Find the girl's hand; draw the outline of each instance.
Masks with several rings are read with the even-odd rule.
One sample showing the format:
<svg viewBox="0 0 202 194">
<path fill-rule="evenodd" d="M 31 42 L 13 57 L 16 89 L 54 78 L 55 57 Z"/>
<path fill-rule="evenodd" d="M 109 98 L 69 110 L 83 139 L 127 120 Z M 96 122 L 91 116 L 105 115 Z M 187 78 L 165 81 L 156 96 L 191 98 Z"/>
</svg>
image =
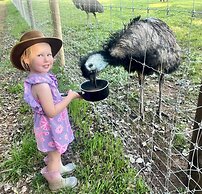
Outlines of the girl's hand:
<svg viewBox="0 0 202 194">
<path fill-rule="evenodd" d="M 76 98 L 82 98 L 77 92 L 73 91 L 70 89 L 68 92 L 68 97 L 72 99 L 72 100 Z"/>
</svg>

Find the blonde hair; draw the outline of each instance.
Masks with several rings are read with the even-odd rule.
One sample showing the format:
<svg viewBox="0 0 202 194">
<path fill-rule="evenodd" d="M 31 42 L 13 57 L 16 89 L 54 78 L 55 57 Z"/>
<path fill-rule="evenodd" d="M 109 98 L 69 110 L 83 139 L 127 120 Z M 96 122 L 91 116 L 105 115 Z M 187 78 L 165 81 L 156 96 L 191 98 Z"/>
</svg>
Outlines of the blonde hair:
<svg viewBox="0 0 202 194">
<path fill-rule="evenodd" d="M 25 50 L 24 50 L 23 54 L 22 54 L 20 59 L 22 67 L 27 71 L 30 71 L 30 68 L 28 64 L 26 63 L 25 63 L 24 59 L 30 56 L 31 52 L 31 47 L 29 47 Z"/>
</svg>

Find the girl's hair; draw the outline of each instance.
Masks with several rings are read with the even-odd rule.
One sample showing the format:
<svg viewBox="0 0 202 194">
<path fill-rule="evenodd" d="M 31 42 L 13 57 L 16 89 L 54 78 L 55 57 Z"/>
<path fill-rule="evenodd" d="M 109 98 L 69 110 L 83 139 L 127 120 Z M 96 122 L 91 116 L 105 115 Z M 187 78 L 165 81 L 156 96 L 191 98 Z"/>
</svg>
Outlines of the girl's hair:
<svg viewBox="0 0 202 194">
<path fill-rule="evenodd" d="M 23 68 L 27 71 L 30 71 L 29 65 L 26 63 L 25 63 L 24 59 L 30 56 L 31 52 L 31 47 L 28 47 L 23 53 L 21 56 L 21 57 L 20 61 L 21 59 L 21 64 Z"/>
</svg>

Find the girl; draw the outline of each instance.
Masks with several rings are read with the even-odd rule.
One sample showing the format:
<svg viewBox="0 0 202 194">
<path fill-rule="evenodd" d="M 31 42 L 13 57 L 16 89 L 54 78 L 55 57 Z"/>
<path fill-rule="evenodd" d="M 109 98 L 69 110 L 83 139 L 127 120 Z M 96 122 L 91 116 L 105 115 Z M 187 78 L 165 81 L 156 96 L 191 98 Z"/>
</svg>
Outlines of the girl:
<svg viewBox="0 0 202 194">
<path fill-rule="evenodd" d="M 56 78 L 53 74 L 49 73 L 53 65 L 54 59 L 53 57 L 58 53 L 62 45 L 62 40 L 55 38 L 48 38 L 38 31 L 29 31 L 22 36 L 19 43 L 18 43 L 11 49 L 10 59 L 13 65 L 17 68 L 23 71 L 29 71 L 29 74 L 24 83 L 24 100 L 32 107 L 34 114 L 34 131 L 38 149 L 48 155 L 44 160 L 47 165 L 41 171 L 42 174 L 48 182 L 50 190 L 54 191 L 66 187 L 74 187 L 77 183 L 76 177 L 63 178 L 60 174 L 66 173 L 70 173 L 75 169 L 75 165 L 71 163 L 64 166 L 61 161 L 61 154 L 65 152 L 69 144 L 73 141 L 74 137 L 70 124 L 66 107 L 74 98 L 80 98 L 79 94 L 71 90 L 68 91 L 68 95 L 66 97 L 62 98 L 58 90 L 58 86 Z"/>
</svg>

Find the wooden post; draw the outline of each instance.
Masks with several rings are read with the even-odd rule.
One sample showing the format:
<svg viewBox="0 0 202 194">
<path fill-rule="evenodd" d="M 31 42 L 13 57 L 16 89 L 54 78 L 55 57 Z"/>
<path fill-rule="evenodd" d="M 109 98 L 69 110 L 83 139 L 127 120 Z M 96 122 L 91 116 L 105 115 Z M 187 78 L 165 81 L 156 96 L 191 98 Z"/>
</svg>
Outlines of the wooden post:
<svg viewBox="0 0 202 194">
<path fill-rule="evenodd" d="M 59 4 L 58 0 L 49 0 L 50 7 L 52 18 L 54 32 L 54 36 L 60 38 L 62 41 L 62 37 L 61 22 L 60 17 Z M 65 64 L 64 50 L 63 45 L 59 53 L 60 57 L 60 62 L 63 67 Z"/>
<path fill-rule="evenodd" d="M 19 9 L 21 10 L 19 10 L 21 14 L 21 16 L 25 18 L 26 20 L 26 16 L 24 6 L 22 1 L 19 1 Z"/>
<path fill-rule="evenodd" d="M 33 13 L 32 4 L 32 0 L 27 0 L 28 12 L 29 15 L 31 28 L 34 29 L 35 27 L 35 22 Z"/>
<path fill-rule="evenodd" d="M 190 147 L 189 160 L 188 168 L 189 172 L 188 173 L 190 177 L 190 178 L 187 179 L 187 187 L 188 187 L 190 191 L 196 190 L 200 190 L 199 192 L 195 191 L 195 194 L 197 193 L 201 193 L 202 191 L 202 173 L 201 168 L 202 170 L 202 130 L 201 126 L 202 116 L 202 84 L 201 82 L 200 92 L 199 94 L 197 108 L 195 116 L 195 122 L 194 122 L 192 138 Z M 192 164 L 191 166 L 189 165 Z"/>
</svg>

